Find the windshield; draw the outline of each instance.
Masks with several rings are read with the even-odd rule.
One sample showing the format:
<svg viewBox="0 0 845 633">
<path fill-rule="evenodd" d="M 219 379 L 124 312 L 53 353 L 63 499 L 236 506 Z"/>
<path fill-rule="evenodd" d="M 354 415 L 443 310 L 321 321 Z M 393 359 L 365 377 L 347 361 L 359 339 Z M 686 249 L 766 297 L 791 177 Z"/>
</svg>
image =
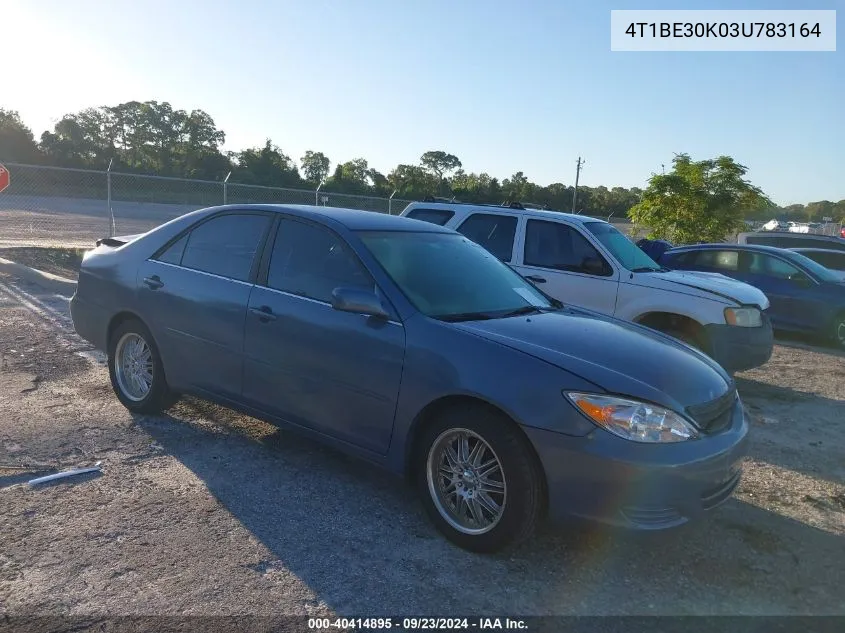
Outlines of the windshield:
<svg viewBox="0 0 845 633">
<path fill-rule="evenodd" d="M 789 257 L 795 262 L 801 265 L 819 280 L 824 282 L 837 283 L 841 281 L 840 276 L 829 269 L 814 261 L 808 257 L 798 252 L 792 251 Z"/>
<path fill-rule="evenodd" d="M 610 224 L 603 222 L 585 222 L 584 226 L 592 234 L 608 249 L 619 263 L 629 271 L 638 272 L 665 270 L 622 233 Z"/>
<path fill-rule="evenodd" d="M 404 232 L 367 232 L 358 233 L 365 245 L 414 306 L 428 316 L 450 321 L 498 318 L 556 308 L 551 301 L 524 279 L 482 247 L 462 235 L 446 233 Z"/>
</svg>

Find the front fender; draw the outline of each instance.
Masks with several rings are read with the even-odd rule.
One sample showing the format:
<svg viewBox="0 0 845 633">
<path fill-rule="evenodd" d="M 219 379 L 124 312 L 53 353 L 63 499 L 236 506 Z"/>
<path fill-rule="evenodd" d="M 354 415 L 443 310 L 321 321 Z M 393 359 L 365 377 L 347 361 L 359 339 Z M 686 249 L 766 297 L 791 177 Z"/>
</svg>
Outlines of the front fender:
<svg viewBox="0 0 845 633">
<path fill-rule="evenodd" d="M 563 389 L 603 391 L 598 385 L 533 356 L 479 336 L 456 330 L 418 314 L 405 322 L 407 342 L 405 361 L 393 432 L 387 459 L 387 466 L 396 473 L 404 472 L 408 446 L 421 413 L 428 405 L 444 398 L 458 396 L 476 399 L 497 408 L 521 425 L 577 436 L 587 435 L 596 427 L 573 408 L 562 394 Z M 447 355 L 436 350 L 450 350 Z"/>
</svg>

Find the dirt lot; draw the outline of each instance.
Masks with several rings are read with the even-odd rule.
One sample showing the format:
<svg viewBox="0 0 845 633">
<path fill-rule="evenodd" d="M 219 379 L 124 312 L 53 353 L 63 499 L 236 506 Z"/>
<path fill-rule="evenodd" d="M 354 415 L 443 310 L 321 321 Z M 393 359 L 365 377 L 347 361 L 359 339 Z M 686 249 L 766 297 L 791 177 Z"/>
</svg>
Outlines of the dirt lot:
<svg viewBox="0 0 845 633">
<path fill-rule="evenodd" d="M 739 389 L 752 417 L 753 441 L 743 483 L 734 498 L 700 522 L 666 534 L 620 534 L 581 524 L 546 529 L 531 543 L 498 556 L 475 556 L 449 545 L 433 530 L 408 487 L 376 469 L 232 411 L 188 399 L 164 417 L 131 416 L 112 395 L 101 359 L 72 333 L 65 298 L 46 295 L 22 281 L 0 276 L 0 466 L 0 615 L 183 614 L 332 614 L 366 616 L 393 614 L 844 614 L 845 538 L 845 355 L 797 342 L 781 343 L 767 367 L 741 375 Z M 34 488 L 24 482 L 51 469 L 89 465 L 102 459 L 103 473 Z"/>
</svg>

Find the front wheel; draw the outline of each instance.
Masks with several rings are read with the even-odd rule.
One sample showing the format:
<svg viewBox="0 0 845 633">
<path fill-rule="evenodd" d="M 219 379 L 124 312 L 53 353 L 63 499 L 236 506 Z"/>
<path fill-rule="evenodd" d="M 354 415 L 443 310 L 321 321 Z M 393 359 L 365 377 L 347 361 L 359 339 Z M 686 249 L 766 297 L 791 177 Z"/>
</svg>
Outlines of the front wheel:
<svg viewBox="0 0 845 633">
<path fill-rule="evenodd" d="M 840 314 L 834 321 L 831 333 L 831 337 L 835 345 L 842 349 L 845 349 L 845 314 Z"/>
<path fill-rule="evenodd" d="M 155 341 L 146 326 L 138 320 L 133 319 L 122 323 L 112 332 L 109 342 L 108 365 L 111 383 L 115 393 L 123 405 L 131 411 L 139 413 L 158 413 L 172 406 L 175 399 L 166 382 L 163 365 Z"/>
<path fill-rule="evenodd" d="M 439 531 L 458 546 L 471 551 L 489 553 L 524 540 L 532 534 L 543 507 L 544 490 L 542 473 L 528 441 L 510 421 L 495 413 L 480 408 L 469 407 L 447 411 L 425 429 L 416 461 L 416 477 L 421 498 L 429 516 Z"/>
</svg>

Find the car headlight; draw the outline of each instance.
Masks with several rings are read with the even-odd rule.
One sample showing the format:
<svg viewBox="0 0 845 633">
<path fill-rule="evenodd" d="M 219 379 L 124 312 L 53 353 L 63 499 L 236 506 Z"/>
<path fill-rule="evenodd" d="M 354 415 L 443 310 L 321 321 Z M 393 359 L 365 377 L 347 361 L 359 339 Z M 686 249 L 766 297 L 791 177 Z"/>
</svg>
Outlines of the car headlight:
<svg viewBox="0 0 845 633">
<path fill-rule="evenodd" d="M 628 440 L 647 443 L 669 443 L 697 439 L 699 434 L 692 424 L 680 415 L 670 410 L 653 404 L 612 396 L 575 392 L 565 392 L 566 397 L 582 412 L 595 423 L 611 433 Z"/>
<path fill-rule="evenodd" d="M 751 307 L 744 307 L 742 308 L 726 308 L 724 312 L 726 323 L 730 325 L 742 327 L 760 327 L 762 324 L 762 314 L 759 309 Z"/>
</svg>

